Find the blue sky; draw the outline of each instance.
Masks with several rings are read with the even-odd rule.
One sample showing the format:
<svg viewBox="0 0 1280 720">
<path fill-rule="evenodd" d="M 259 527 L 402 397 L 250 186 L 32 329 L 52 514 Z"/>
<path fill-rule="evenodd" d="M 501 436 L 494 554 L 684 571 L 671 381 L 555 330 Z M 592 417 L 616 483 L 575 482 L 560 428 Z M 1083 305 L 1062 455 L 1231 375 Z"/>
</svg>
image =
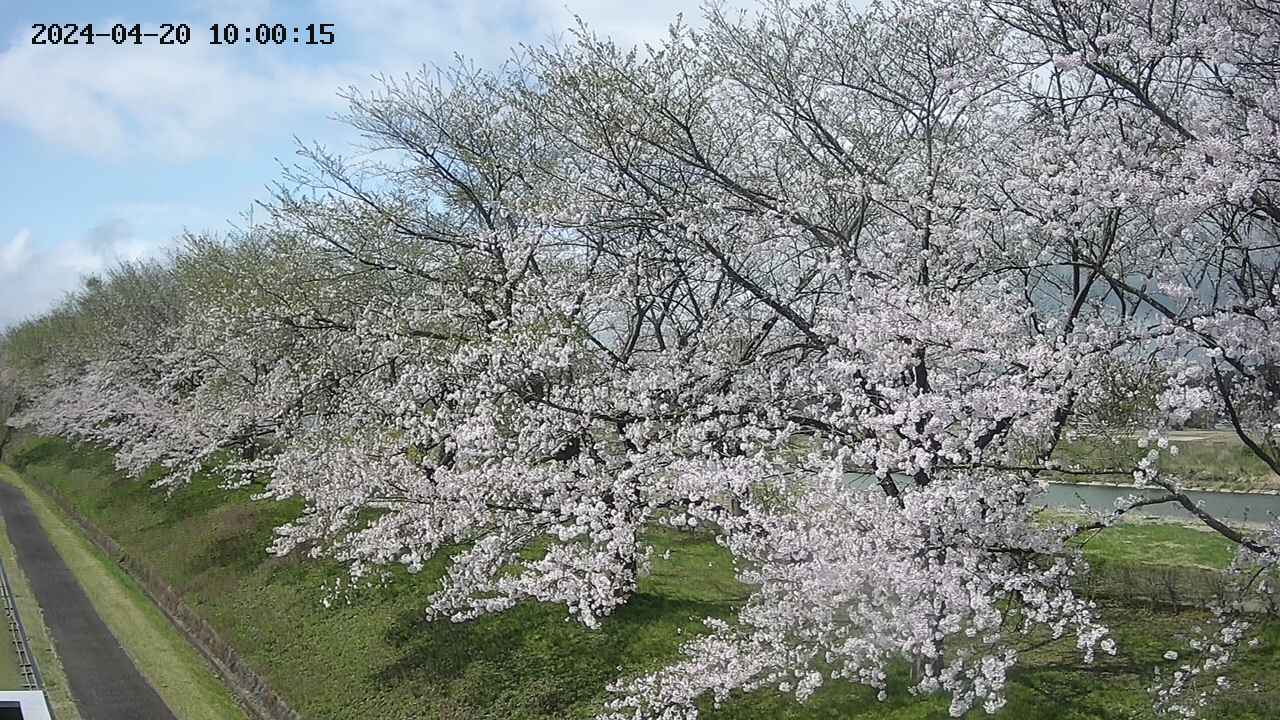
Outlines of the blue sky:
<svg viewBox="0 0 1280 720">
<path fill-rule="evenodd" d="M 162 255 L 180 232 L 223 231 L 239 223 L 254 201 L 267 199 L 268 186 L 280 176 L 280 162 L 292 162 L 296 138 L 342 150 L 355 139 L 330 117 L 344 108 L 336 92 L 350 86 L 370 87 L 374 73 L 399 74 L 430 64 L 448 64 L 456 52 L 494 66 L 517 44 L 540 42 L 569 28 L 576 13 L 598 31 L 630 43 L 657 39 L 677 13 L 698 16 L 696 0 L 621 1 L 617 0 L 493 0 L 489 2 L 415 0 L 0 0 L 0 321 L 1 327 L 46 309 L 76 285 L 81 274 L 97 271 L 120 259 Z M 100 33 L 117 23 L 140 23 L 151 32 L 162 22 L 189 24 L 193 36 L 187 46 L 161 46 L 152 38 L 140 46 L 98 40 L 92 45 L 31 45 L 32 23 L 93 23 Z M 328 46 L 211 46 L 209 26 L 216 22 L 241 25 L 333 23 L 337 42 Z"/>
</svg>

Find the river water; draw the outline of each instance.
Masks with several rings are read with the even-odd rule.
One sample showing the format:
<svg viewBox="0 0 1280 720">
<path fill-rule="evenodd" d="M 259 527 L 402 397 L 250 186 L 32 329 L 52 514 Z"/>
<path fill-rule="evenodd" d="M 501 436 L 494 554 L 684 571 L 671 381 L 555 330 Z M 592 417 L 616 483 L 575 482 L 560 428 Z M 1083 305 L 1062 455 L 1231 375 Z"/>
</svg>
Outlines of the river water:
<svg viewBox="0 0 1280 720">
<path fill-rule="evenodd" d="M 1233 522 L 1266 523 L 1280 516 L 1280 494 L 1240 493 L 1209 491 L 1187 491 L 1187 495 L 1207 512 L 1222 520 Z M 1078 510 L 1082 504 L 1095 511 L 1107 512 L 1113 510 L 1117 499 L 1137 494 L 1147 497 L 1155 497 L 1165 493 L 1159 488 L 1141 490 L 1131 487 L 1120 487 L 1105 485 L 1087 485 L 1051 482 L 1047 491 L 1032 501 L 1041 506 Z M 1129 514 L 1134 517 L 1154 517 L 1189 520 L 1195 519 L 1180 504 L 1171 502 L 1139 508 Z M 860 473 L 850 473 L 846 476 L 854 487 L 869 488 L 874 482 L 871 476 Z"/>
<path fill-rule="evenodd" d="M 1219 492 L 1213 491 L 1186 491 L 1187 495 L 1207 512 L 1219 519 L 1238 522 L 1268 522 L 1280 515 L 1280 495 L 1272 494 Z M 1052 507 L 1077 509 L 1083 504 L 1094 510 L 1106 511 L 1113 509 L 1115 500 L 1135 494 L 1153 498 L 1165 493 L 1160 488 L 1140 490 L 1130 487 L 1050 483 L 1048 491 L 1037 498 L 1035 502 Z M 1179 519 L 1194 519 L 1178 502 L 1141 507 L 1131 512 L 1135 515 Z"/>
</svg>

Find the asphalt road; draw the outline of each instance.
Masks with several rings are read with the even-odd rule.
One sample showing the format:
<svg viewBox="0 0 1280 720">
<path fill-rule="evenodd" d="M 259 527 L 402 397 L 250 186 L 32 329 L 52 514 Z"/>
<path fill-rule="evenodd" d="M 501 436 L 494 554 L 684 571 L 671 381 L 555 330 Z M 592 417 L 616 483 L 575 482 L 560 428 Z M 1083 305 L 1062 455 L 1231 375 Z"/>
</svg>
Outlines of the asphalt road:
<svg viewBox="0 0 1280 720">
<path fill-rule="evenodd" d="M 95 610 L 85 593 L 48 538 L 23 493 L 7 483 L 0 482 L 0 507 L 20 564 L 29 581 L 62 662 L 72 694 L 84 720 L 174 720 L 173 714 L 141 674 Z"/>
</svg>

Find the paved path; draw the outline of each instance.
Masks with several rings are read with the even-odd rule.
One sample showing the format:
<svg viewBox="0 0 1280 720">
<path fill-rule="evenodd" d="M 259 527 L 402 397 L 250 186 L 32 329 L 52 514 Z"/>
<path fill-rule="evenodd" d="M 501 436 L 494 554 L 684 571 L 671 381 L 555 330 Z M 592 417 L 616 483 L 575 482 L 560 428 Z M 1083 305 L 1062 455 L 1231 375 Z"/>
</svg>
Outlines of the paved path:
<svg viewBox="0 0 1280 720">
<path fill-rule="evenodd" d="M 140 673 L 92 606 L 87 596 L 48 538 L 24 495 L 19 489 L 0 480 L 0 507 L 20 564 L 29 581 L 63 664 L 72 694 L 84 720 L 173 720 L 174 716 Z"/>
</svg>

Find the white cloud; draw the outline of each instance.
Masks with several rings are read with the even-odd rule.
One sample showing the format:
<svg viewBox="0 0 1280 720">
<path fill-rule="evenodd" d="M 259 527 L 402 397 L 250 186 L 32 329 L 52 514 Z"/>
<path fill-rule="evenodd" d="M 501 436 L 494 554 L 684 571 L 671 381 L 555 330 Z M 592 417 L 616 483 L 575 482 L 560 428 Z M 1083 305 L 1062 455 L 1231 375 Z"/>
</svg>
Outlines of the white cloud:
<svg viewBox="0 0 1280 720">
<path fill-rule="evenodd" d="M 561 36 L 576 26 L 575 17 L 580 17 L 597 34 L 611 37 L 625 45 L 661 41 L 669 25 L 682 13 L 687 24 L 699 25 L 703 14 L 698 3 L 685 0 L 649 0 L 645 2 L 627 2 L 623 0 L 491 0 L 483 3 L 465 2 L 424 3 L 419 0 L 316 0 L 319 12 L 333 17 L 341 40 L 372 40 L 381 49 L 380 61 L 374 64 L 386 72 L 396 72 L 429 63 L 448 63 L 456 53 L 487 66 L 503 62 L 521 43 L 536 45 Z M 755 0 L 730 1 L 729 7 L 755 6 Z"/>
<path fill-rule="evenodd" d="M 417 0 L 316 0 L 317 16 L 333 21 L 338 43 L 352 45 L 369 54 L 368 64 L 378 72 L 390 74 L 411 70 L 426 64 L 448 64 L 456 53 L 485 65 L 496 65 L 510 56 L 512 48 L 537 37 L 539 18 L 529 16 L 529 0 L 492 0 L 488 2 L 424 2 Z"/>
<path fill-rule="evenodd" d="M 681 14 L 686 24 L 699 25 L 703 13 L 698 3 L 679 0 L 651 0 L 647 2 L 628 2 L 616 0 L 528 0 L 539 16 L 544 18 L 544 32 L 554 34 L 573 26 L 575 16 L 582 18 L 593 31 L 602 36 L 608 36 L 623 44 L 642 44 L 662 40 L 670 24 Z"/>
<path fill-rule="evenodd" d="M 273 13 L 275 7 L 272 0 L 195 0 L 194 4 L 197 10 L 210 19 L 222 22 L 231 22 L 243 24 L 253 24 L 260 21 L 275 20 Z"/>
<path fill-rule="evenodd" d="M 69 264 L 59 255 L 41 251 L 32 247 L 30 230 L 22 229 L 0 251 L 0 329 L 39 311 L 46 309 L 69 288 L 73 286 L 80 272 L 75 261 Z"/>
<path fill-rule="evenodd" d="M 117 46 L 106 41 L 89 46 L 55 48 L 16 42 L 0 56 L 0 117 L 56 145 L 94 156 L 114 159 L 183 161 L 250 144 L 263 132 L 299 116 L 320 116 L 339 105 L 334 90 L 354 77 L 345 66 L 304 67 L 267 59 L 252 63 L 225 48 L 209 45 L 201 39 L 184 46 L 150 44 Z"/>
<path fill-rule="evenodd" d="M 0 249 L 0 276 L 13 272 L 25 264 L 30 254 L 30 230 L 24 228 L 16 233 L 12 240 Z"/>
<path fill-rule="evenodd" d="M 169 235 L 140 232 L 134 222 L 113 216 L 87 229 L 82 235 L 51 244 L 33 242 L 31 230 L 22 229 L 7 243 L 0 246 L 0 329 L 47 310 L 70 291 L 78 287 L 83 276 L 101 271 L 118 262 L 159 256 L 169 244 Z"/>
<path fill-rule="evenodd" d="M 208 45 L 202 23 L 193 21 L 195 37 L 186 45 L 96 43 L 66 48 L 31 44 L 19 36 L 0 57 L 0 118 L 23 128 L 50 143 L 98 158 L 181 162 L 249 146 L 266 131 L 309 132 L 301 123 L 314 123 L 342 107 L 335 93 L 344 86 L 364 83 L 376 72 L 398 73 L 431 63 L 448 64 L 456 52 L 488 66 L 501 62 L 521 43 L 539 44 L 570 29 L 578 14 L 595 30 L 629 44 L 659 40 L 672 20 L 682 11 L 696 24 L 701 12 L 695 5 L 677 0 L 652 0 L 648 3 L 593 0 L 493 0 L 487 3 L 402 0 L 314 0 L 306 15 L 334 22 L 339 47 L 292 55 L 287 48 L 231 48 Z M 282 6 L 269 0 L 194 0 L 194 11 L 222 21 L 241 23 L 284 18 Z M 100 18 L 96 25 L 109 28 L 115 21 Z M 287 8 L 292 13 L 303 12 L 296 4 Z M 301 57 L 314 64 L 298 64 Z"/>
<path fill-rule="evenodd" d="M 159 164 L 263 150 L 256 142 L 267 133 L 297 133 L 308 140 L 324 116 L 342 108 L 336 91 L 351 84 L 366 84 L 373 73 L 398 73 L 431 63 L 448 64 L 456 52 L 487 66 L 502 62 L 518 44 L 541 44 L 573 28 L 576 14 L 593 30 L 628 45 L 659 41 L 680 12 L 691 25 L 699 26 L 702 13 L 694 3 L 680 0 L 651 0 L 647 3 L 612 0 L 494 0 L 487 2 L 400 0 L 313 0 L 305 6 L 268 0 L 191 0 L 188 6 L 193 32 L 202 30 L 198 15 L 221 22 L 284 21 L 284 14 L 334 24 L 339 46 L 294 55 L 277 48 L 228 48 L 209 45 L 199 31 L 188 45 L 117 45 L 107 42 L 75 47 L 34 46 L 22 35 L 0 54 L 0 122 L 9 122 L 56 146 L 95 157 L 121 160 L 123 183 Z M 160 203 L 116 205 L 102 221 L 77 237 L 59 241 L 29 219 L 17 218 L 28 227 L 0 246 L 0 327 L 45 309 L 79 282 L 82 273 L 99 271 L 115 260 L 157 255 L 183 226 L 221 228 L 225 219 L 206 210 Z M 752 0 L 730 0 L 731 4 L 752 4 Z M 301 56 L 316 64 L 297 64 Z M 71 203 L 67 211 L 85 212 Z"/>
</svg>

